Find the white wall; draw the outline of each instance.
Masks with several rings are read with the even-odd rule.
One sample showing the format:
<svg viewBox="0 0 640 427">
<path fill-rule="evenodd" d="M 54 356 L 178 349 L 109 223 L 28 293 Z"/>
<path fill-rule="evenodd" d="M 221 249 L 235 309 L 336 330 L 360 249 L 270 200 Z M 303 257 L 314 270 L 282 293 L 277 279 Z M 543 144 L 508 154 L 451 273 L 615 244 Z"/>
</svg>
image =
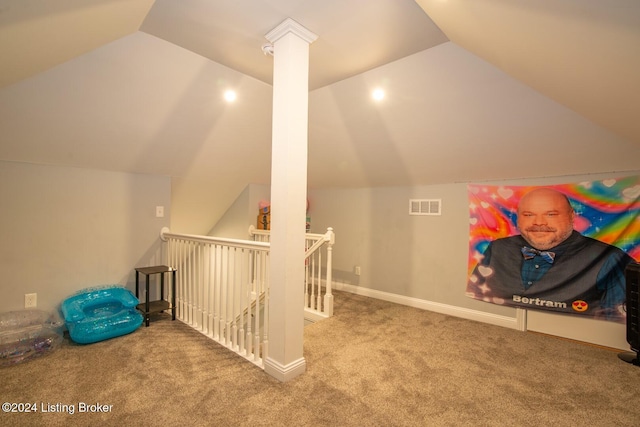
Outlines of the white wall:
<svg viewBox="0 0 640 427">
<path fill-rule="evenodd" d="M 169 225 L 171 190 L 169 177 L 133 174 L 0 161 L 0 268 L 2 275 L 0 282 L 0 312 L 24 309 L 24 293 L 37 293 L 38 308 L 56 309 L 65 297 L 82 288 L 110 284 L 123 284 L 133 290 L 135 282 L 134 267 L 154 264 L 161 261 L 159 234 L 161 227 Z M 164 206 L 165 218 L 155 218 L 155 206 Z"/>
<path fill-rule="evenodd" d="M 393 187 L 358 189 L 336 189 L 314 190 L 309 193 L 312 228 L 316 232 L 321 232 L 329 226 L 334 228 L 336 239 L 333 252 L 334 279 L 341 283 L 399 295 L 507 316 L 515 317 L 515 309 L 491 305 L 465 297 L 468 244 L 468 203 L 465 184 L 449 184 L 417 187 Z M 442 199 L 442 216 L 409 216 L 409 198 Z M 355 266 L 360 266 L 361 276 L 355 276 Z"/>
<path fill-rule="evenodd" d="M 252 184 L 248 184 L 225 213 L 208 234 L 211 236 L 240 239 L 249 239 L 248 231 L 250 224 L 257 228 L 257 219 L 260 202 L 270 202 L 270 186 L 266 185 Z M 176 232 L 181 232 L 177 229 Z"/>
</svg>

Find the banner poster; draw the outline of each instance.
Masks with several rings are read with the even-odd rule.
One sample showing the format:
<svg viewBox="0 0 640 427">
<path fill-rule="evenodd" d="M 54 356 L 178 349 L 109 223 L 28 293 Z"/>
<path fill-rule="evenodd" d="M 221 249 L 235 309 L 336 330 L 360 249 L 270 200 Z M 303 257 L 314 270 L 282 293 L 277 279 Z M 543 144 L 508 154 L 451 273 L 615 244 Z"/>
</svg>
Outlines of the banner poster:
<svg viewBox="0 0 640 427">
<path fill-rule="evenodd" d="M 626 322 L 625 302 L 626 296 L 624 269 L 631 262 L 640 262 L 640 176 L 547 186 L 496 186 L 477 184 L 468 185 L 470 224 L 470 242 L 468 260 L 468 279 L 466 291 L 468 297 L 496 304 L 577 315 L 618 322 Z"/>
</svg>

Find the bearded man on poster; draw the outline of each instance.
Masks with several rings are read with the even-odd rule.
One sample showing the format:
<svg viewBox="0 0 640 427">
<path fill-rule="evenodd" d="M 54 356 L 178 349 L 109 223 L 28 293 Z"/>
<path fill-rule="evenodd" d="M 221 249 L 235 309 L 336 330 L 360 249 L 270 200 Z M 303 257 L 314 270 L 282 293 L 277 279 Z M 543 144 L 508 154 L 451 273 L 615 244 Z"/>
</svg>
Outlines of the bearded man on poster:
<svg viewBox="0 0 640 427">
<path fill-rule="evenodd" d="M 494 240 L 490 243 L 470 277 L 467 289 L 474 298 L 498 304 L 527 308 L 586 315 L 598 318 L 623 322 L 626 318 L 624 308 L 626 294 L 624 270 L 633 259 L 620 248 L 583 235 L 573 229 L 575 213 L 567 196 L 551 188 L 537 188 L 524 195 L 520 201 L 517 212 L 517 225 L 521 234 Z"/>
</svg>

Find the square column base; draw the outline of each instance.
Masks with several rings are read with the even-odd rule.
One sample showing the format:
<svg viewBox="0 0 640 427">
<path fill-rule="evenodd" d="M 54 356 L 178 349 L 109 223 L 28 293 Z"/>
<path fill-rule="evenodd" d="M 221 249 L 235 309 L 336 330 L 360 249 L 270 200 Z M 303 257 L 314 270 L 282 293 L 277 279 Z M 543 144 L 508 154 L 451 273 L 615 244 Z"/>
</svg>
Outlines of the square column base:
<svg viewBox="0 0 640 427">
<path fill-rule="evenodd" d="M 303 357 L 285 366 L 270 358 L 267 358 L 264 362 L 264 372 L 282 382 L 286 382 L 291 380 L 302 374 L 306 371 L 306 361 Z"/>
</svg>

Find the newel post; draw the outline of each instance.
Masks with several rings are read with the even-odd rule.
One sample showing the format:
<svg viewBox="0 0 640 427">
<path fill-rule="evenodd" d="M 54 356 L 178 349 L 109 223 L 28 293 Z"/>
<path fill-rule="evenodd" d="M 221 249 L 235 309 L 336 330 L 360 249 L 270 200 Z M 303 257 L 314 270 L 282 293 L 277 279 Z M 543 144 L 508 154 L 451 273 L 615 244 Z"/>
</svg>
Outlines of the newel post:
<svg viewBox="0 0 640 427">
<path fill-rule="evenodd" d="M 326 288 L 324 299 L 324 313 L 329 316 L 333 316 L 333 306 L 332 283 L 332 248 L 335 241 L 335 234 L 332 227 L 328 227 L 325 235 L 325 239 L 328 243 L 327 244 L 326 286 Z"/>
</svg>

